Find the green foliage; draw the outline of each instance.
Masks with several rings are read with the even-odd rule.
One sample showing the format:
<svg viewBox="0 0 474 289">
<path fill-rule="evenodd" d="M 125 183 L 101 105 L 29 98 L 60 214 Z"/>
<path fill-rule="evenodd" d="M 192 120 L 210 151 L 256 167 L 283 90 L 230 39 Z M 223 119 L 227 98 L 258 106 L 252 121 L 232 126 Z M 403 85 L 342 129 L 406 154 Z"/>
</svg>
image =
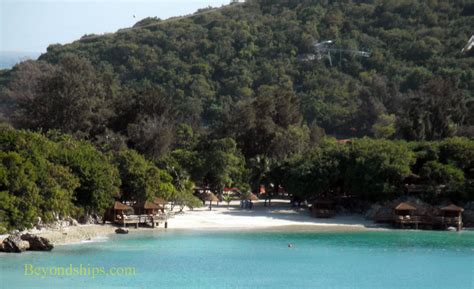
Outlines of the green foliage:
<svg viewBox="0 0 474 289">
<path fill-rule="evenodd" d="M 345 182 L 346 190 L 354 194 L 370 199 L 380 199 L 389 198 L 401 193 L 403 177 L 411 172 L 411 166 L 415 161 L 413 152 L 402 142 L 392 142 L 384 140 L 376 140 L 366 138 L 352 141 L 345 175 Z"/>
<path fill-rule="evenodd" d="M 146 160 L 143 156 L 132 150 L 123 150 L 116 153 L 114 160 L 118 168 L 122 182 L 121 187 L 121 199 L 125 201 L 135 201 L 139 202 L 147 200 L 151 201 L 158 196 L 168 199 L 174 194 L 175 190 L 172 183 L 172 177 L 165 171 L 159 169 L 151 162 Z"/>
<path fill-rule="evenodd" d="M 0 81 L 2 100 L 1 113 L 20 128 L 51 129 L 95 139 L 110 131 L 126 138 L 127 144 L 156 162 L 168 153 L 183 146 L 183 125 L 193 130 L 194 141 L 203 135 L 214 139 L 233 138 L 247 160 L 260 156 L 281 159 L 301 152 L 308 146 L 307 123 L 322 128 L 327 134 L 343 138 L 369 136 L 415 140 L 435 140 L 460 134 L 472 134 L 473 118 L 468 112 L 473 105 L 473 57 L 459 52 L 471 35 L 473 15 L 463 13 L 467 4 L 462 1 L 406 1 L 359 1 L 255 1 L 164 21 L 153 18 L 142 19 L 133 28 L 102 36 L 88 35 L 70 44 L 50 46 L 38 61 L 27 61 L 2 74 Z M 298 55 L 314 52 L 313 41 L 333 40 L 336 48 L 370 50 L 370 58 L 358 57 L 351 53 L 332 54 L 332 67 L 326 57 L 312 61 L 299 61 Z"/>
<path fill-rule="evenodd" d="M 389 115 L 381 114 L 375 124 L 372 127 L 373 132 L 375 137 L 380 138 L 389 138 L 395 134 L 396 130 L 395 124 L 396 120 L 396 119 L 395 115 Z"/>
<path fill-rule="evenodd" d="M 256 190 L 261 185 L 281 185 L 294 194 L 309 197 L 327 194 L 349 194 L 368 199 L 384 199 L 401 193 L 403 175 L 411 171 L 430 184 L 447 184 L 445 195 L 472 199 L 474 190 L 471 177 L 474 157 L 472 139 L 450 138 L 457 135 L 473 137 L 474 75 L 472 54 L 458 53 L 471 35 L 473 15 L 465 12 L 465 1 L 252 1 L 216 10 L 203 10 L 193 15 L 164 21 L 153 18 L 142 19 L 133 28 L 102 36 L 88 35 L 68 45 L 51 45 L 38 61 L 26 61 L 0 74 L 0 117 L 21 128 L 43 131 L 54 129 L 75 137 L 50 132 L 47 137 L 31 132 L 2 129 L 0 136 L 2 159 L 0 227 L 28 226 L 36 214 L 47 219 L 81 210 L 100 212 L 110 204 L 121 188 L 125 199 L 140 200 L 160 195 L 180 205 L 196 203 L 190 188 L 193 184 L 210 187 L 218 193 L 226 184 Z M 335 48 L 371 50 L 371 57 L 363 58 L 350 53 L 332 54 L 332 67 L 326 57 L 312 61 L 299 61 L 298 55 L 314 52 L 313 42 L 333 39 Z M 324 135 L 355 139 L 349 144 L 338 143 Z M 383 139 L 403 139 L 423 142 L 408 143 Z M 371 135 L 382 140 L 358 138 Z M 102 151 L 98 151 L 89 141 L 93 141 Z"/>
<path fill-rule="evenodd" d="M 0 193 L 2 201 L 0 205 L 1 209 L 0 218 L 0 226 L 6 229 L 31 227 L 36 222 L 36 218 L 40 217 L 45 221 L 50 221 L 57 217 L 64 217 L 74 213 L 74 204 L 75 192 L 79 185 L 79 179 L 70 172 L 69 168 L 52 160 L 52 154 L 58 151 L 58 146 L 39 134 L 21 131 L 16 131 L 10 128 L 0 128 Z"/>
<path fill-rule="evenodd" d="M 118 170 L 111 162 L 109 156 L 103 154 L 96 149 L 91 143 L 84 141 L 75 141 L 72 137 L 65 135 L 50 135 L 50 139 L 57 143 L 57 151 L 50 157 L 53 161 L 69 168 L 73 174 L 79 178 L 80 186 L 75 191 L 75 198 L 74 202 L 88 211 L 101 213 L 112 204 L 113 197 L 118 196 L 120 183 L 121 183 Z"/>
<path fill-rule="evenodd" d="M 430 161 L 423 166 L 420 171 L 420 175 L 428 180 L 429 184 L 432 188 L 433 191 L 436 191 L 440 185 L 442 186 L 441 191 L 447 195 L 452 196 L 458 193 L 463 194 L 465 179 L 464 174 L 462 170 L 452 165 L 448 164 L 443 164 L 436 161 Z"/>
</svg>

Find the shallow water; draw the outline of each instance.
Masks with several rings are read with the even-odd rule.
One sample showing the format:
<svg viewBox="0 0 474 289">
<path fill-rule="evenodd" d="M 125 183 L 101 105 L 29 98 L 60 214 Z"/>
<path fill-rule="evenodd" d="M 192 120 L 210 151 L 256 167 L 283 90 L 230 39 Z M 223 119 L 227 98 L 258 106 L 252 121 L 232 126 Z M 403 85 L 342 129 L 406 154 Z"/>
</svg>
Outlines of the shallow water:
<svg viewBox="0 0 474 289">
<path fill-rule="evenodd" d="M 20 254 L 4 254 L 0 256 L 0 288 L 164 288 L 168 289 L 181 288 L 273 288 L 388 288 L 440 289 L 445 288 L 474 288 L 474 232 L 387 231 L 379 232 L 321 232 L 247 232 L 178 231 L 168 230 L 116 236 L 107 242 L 89 243 L 74 245 L 59 246 L 49 253 L 31 252 Z M 25 264 L 29 266 L 58 267 L 80 266 L 91 267 L 135 267 L 135 275 L 129 276 L 55 276 L 54 270 L 49 272 L 54 276 L 25 276 Z M 288 243 L 294 244 L 293 248 L 288 248 Z"/>
</svg>

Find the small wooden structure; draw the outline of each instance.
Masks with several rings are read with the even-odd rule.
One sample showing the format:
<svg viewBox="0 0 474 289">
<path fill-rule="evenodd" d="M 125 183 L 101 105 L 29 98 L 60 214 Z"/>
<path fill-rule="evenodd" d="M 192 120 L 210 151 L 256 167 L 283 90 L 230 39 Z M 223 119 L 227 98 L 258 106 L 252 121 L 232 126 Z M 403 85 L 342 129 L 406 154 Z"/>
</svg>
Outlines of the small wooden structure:
<svg viewBox="0 0 474 289">
<path fill-rule="evenodd" d="M 335 205 L 334 201 L 325 199 L 320 199 L 314 201 L 310 209 L 311 217 L 318 218 L 330 218 L 334 216 L 335 215 L 335 211 L 334 207 Z"/>
<path fill-rule="evenodd" d="M 153 201 L 153 203 L 159 206 L 159 210 L 161 210 L 161 213 L 164 213 L 165 207 L 165 205 L 168 203 L 164 198 L 160 197 L 156 197 Z"/>
<path fill-rule="evenodd" d="M 394 209 L 394 224 L 403 229 L 406 225 L 412 226 L 414 226 L 417 230 L 420 223 L 420 218 L 416 214 L 416 212 L 417 208 L 410 204 L 405 202 L 400 202 Z"/>
<path fill-rule="evenodd" d="M 104 223 L 107 221 L 115 223 L 116 222 L 125 218 L 126 215 L 129 215 L 133 213 L 133 208 L 122 203 L 116 200 L 114 204 L 111 208 L 107 209 L 104 215 L 103 222 Z"/>
<path fill-rule="evenodd" d="M 135 214 L 139 215 L 143 214 L 150 215 L 154 215 L 160 213 L 158 212 L 160 208 L 157 204 L 149 201 L 143 201 L 145 202 L 140 202 L 136 204 L 133 206 L 135 213 Z"/>
<path fill-rule="evenodd" d="M 448 205 L 448 206 L 441 208 L 441 216 L 437 217 L 436 220 L 440 222 L 442 225 L 444 229 L 445 229 L 450 226 L 455 226 L 457 231 L 460 231 L 463 225 L 462 220 L 462 213 L 464 209 L 460 207 L 453 204 Z"/>
<path fill-rule="evenodd" d="M 106 210 L 106 212 L 104 216 L 103 223 L 107 221 L 111 222 L 120 226 L 126 227 L 128 225 L 132 225 L 138 228 L 139 224 L 151 224 L 153 228 L 161 222 L 165 222 L 165 228 L 167 228 L 167 219 L 173 216 L 168 214 L 158 213 L 159 206 L 151 202 L 144 202 L 137 204 L 133 207 L 128 206 L 117 201 L 116 200 L 113 207 Z M 134 208 L 136 213 L 134 215 Z"/>
</svg>

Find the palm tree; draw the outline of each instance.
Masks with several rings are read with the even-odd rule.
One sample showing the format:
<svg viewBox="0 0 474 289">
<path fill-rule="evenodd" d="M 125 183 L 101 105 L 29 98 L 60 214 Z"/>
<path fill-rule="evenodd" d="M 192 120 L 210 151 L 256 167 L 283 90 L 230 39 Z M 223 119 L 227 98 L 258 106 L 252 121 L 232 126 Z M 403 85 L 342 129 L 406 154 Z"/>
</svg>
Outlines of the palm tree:
<svg viewBox="0 0 474 289">
<path fill-rule="evenodd" d="M 228 203 L 227 204 L 227 207 L 229 210 L 230 202 L 234 199 L 230 194 L 226 193 L 228 194 L 224 194 L 222 198 L 224 202 Z"/>
</svg>

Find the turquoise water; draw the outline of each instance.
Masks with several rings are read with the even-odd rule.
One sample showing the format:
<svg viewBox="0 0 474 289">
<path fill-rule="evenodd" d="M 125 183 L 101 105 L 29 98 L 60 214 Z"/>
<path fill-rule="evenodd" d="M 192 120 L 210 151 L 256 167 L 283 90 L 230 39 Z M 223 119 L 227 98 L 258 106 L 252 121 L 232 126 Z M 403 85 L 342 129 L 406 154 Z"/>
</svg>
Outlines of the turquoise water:
<svg viewBox="0 0 474 289">
<path fill-rule="evenodd" d="M 474 288 L 474 232 L 449 232 L 407 231 L 332 233 L 299 232 L 220 232 L 198 231 L 185 232 L 169 230 L 117 236 L 106 242 L 59 246 L 49 253 L 33 252 L 0 255 L 0 288 L 102 288 L 161 288 L 165 289 L 188 288 L 222 289 L 227 288 L 296 288 L 382 288 L 389 289 L 412 288 L 417 289 Z M 134 276 L 56 276 L 41 277 L 35 276 L 25 276 L 24 264 L 36 266 L 93 266 L 106 268 L 123 266 L 136 268 Z M 286 246 L 290 242 L 294 244 L 293 249 Z"/>
</svg>

